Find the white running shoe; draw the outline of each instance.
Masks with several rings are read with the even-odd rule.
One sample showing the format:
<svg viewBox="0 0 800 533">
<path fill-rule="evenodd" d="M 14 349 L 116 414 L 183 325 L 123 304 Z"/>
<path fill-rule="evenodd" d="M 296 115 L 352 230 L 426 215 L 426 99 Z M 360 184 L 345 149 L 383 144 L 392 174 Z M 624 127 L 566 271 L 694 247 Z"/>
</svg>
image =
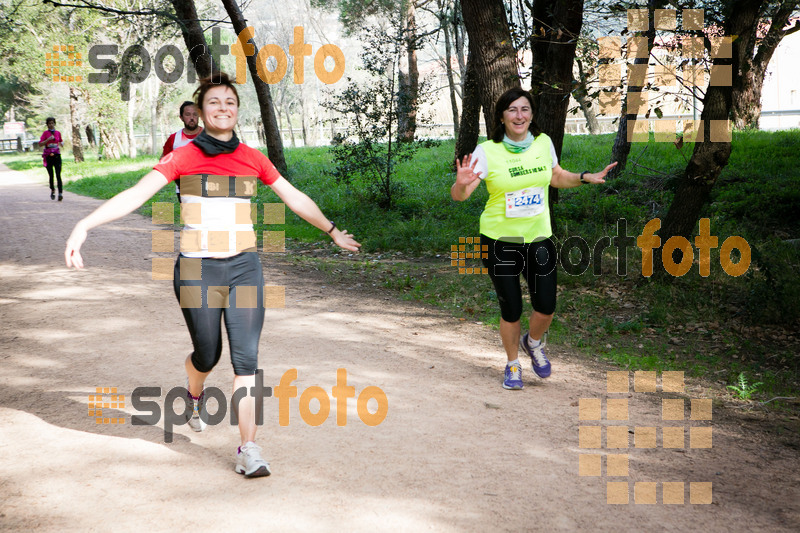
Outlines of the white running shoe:
<svg viewBox="0 0 800 533">
<path fill-rule="evenodd" d="M 206 428 L 207 424 L 200 416 L 200 412 L 204 407 L 204 389 L 199 398 L 196 399 L 188 392 L 189 388 L 188 377 L 186 386 L 189 399 L 192 401 L 193 407 L 192 415 L 188 420 L 188 424 L 191 429 L 196 432 L 201 432 Z"/>
<path fill-rule="evenodd" d="M 237 458 L 237 463 L 235 469 L 236 473 L 243 474 L 246 478 L 268 476 L 271 474 L 269 463 L 264 460 L 261 456 L 261 448 L 252 441 L 246 443 L 238 449 Z"/>
</svg>

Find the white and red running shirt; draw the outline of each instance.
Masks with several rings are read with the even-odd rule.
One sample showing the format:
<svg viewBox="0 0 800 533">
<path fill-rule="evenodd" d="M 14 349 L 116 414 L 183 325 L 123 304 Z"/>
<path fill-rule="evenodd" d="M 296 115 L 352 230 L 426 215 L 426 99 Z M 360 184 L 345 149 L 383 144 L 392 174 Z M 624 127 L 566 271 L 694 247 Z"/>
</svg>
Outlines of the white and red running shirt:
<svg viewBox="0 0 800 533">
<path fill-rule="evenodd" d="M 202 132 L 202 128 L 196 134 L 192 135 L 185 134 L 182 129 L 170 135 L 162 149 L 162 157 L 175 150 L 190 143 Z"/>
<path fill-rule="evenodd" d="M 255 250 L 256 239 L 253 227 L 255 220 L 255 205 L 251 204 L 250 197 L 255 196 L 258 181 L 271 186 L 281 175 L 264 154 L 242 143 L 231 154 L 207 155 L 192 142 L 164 156 L 154 168 L 170 182 L 180 181 L 181 220 L 184 225 L 181 235 L 180 254 L 186 257 L 228 257 L 246 250 Z"/>
</svg>

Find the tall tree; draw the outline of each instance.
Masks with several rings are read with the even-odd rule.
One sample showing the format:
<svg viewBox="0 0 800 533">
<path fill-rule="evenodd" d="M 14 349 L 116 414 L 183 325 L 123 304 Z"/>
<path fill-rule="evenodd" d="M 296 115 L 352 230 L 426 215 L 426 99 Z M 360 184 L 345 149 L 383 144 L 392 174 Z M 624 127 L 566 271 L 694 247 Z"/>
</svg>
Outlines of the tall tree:
<svg viewBox="0 0 800 533">
<path fill-rule="evenodd" d="M 416 6 L 413 0 L 404 0 L 403 34 L 405 42 L 405 53 L 400 63 L 399 76 L 399 95 L 398 108 L 400 120 L 398 124 L 399 132 L 399 140 L 404 141 L 413 141 L 415 136 L 417 121 L 417 116 L 419 85 L 419 72 L 417 58 L 417 51 L 419 44 L 416 16 Z"/>
<path fill-rule="evenodd" d="M 262 80 L 258 73 L 258 65 L 256 57 L 259 51 L 251 34 L 245 41 L 252 49 L 252 54 L 247 55 L 247 62 L 253 84 L 255 89 L 266 134 L 268 156 L 279 172 L 285 175 L 287 168 L 282 141 L 268 84 Z M 237 35 L 246 35 L 247 23 L 236 1 L 232 0 L 221 0 L 224 6 Z"/>
<path fill-rule="evenodd" d="M 578 73 L 578 80 L 572 92 L 572 96 L 577 101 L 586 120 L 586 125 L 590 134 L 596 134 L 600 132 L 600 127 L 597 118 L 597 113 L 589 94 L 589 75 L 583 61 L 580 57 L 576 57 L 575 61 Z"/>
<path fill-rule="evenodd" d="M 552 140 L 558 156 L 560 157 L 566 119 L 573 79 L 573 61 L 583 21 L 583 0 L 537 0 L 533 5 L 533 30 L 531 40 L 531 47 L 533 51 L 531 90 L 534 97 L 534 115 L 539 126 Z"/>
<path fill-rule="evenodd" d="M 629 70 L 630 75 L 627 80 L 627 88 L 622 104 L 622 112 L 619 120 L 616 137 L 612 149 L 611 162 L 617 161 L 617 166 L 611 169 L 606 178 L 610 180 L 617 177 L 625 170 L 632 143 L 629 139 L 628 126 L 638 118 L 638 105 L 630 105 L 643 91 L 646 81 L 646 75 L 641 76 L 641 69 L 647 71 L 651 53 L 655 42 L 655 9 L 663 8 L 666 3 L 664 0 L 648 0 L 647 4 L 649 25 L 647 30 L 643 32 L 636 32 L 634 38 L 645 38 L 647 43 L 646 50 L 637 50 L 633 63 L 633 69 Z M 632 52 L 629 47 L 628 53 Z"/>
<path fill-rule="evenodd" d="M 466 99 L 476 96 L 483 110 L 487 134 L 491 132 L 494 126 L 492 117 L 494 104 L 502 93 L 511 88 L 520 86 L 519 74 L 516 63 L 516 55 L 513 47 L 504 4 L 502 0 L 461 0 L 463 18 L 469 39 L 469 48 L 468 71 L 470 62 L 474 67 L 477 94 L 471 93 L 465 89 L 462 101 L 465 114 L 467 108 L 476 105 Z M 463 153 L 471 152 L 476 145 L 460 143 Z M 462 115 L 462 136 L 463 134 L 464 120 Z M 466 77 L 470 77 L 469 71 Z"/>
<path fill-rule="evenodd" d="M 465 155 L 474 151 L 479 137 L 480 125 L 480 113 L 481 109 L 480 86 L 476 70 L 476 62 L 473 55 L 469 54 L 467 58 L 466 71 L 462 81 L 462 111 L 460 119 L 459 134 L 456 141 L 455 154 L 456 158 L 460 159 Z"/>
<path fill-rule="evenodd" d="M 740 67 L 740 75 L 733 80 L 733 101 L 732 118 L 734 127 L 738 129 L 757 128 L 761 112 L 761 96 L 766 70 L 775 51 L 783 38 L 800 30 L 800 21 L 794 20 L 793 24 L 788 24 L 791 16 L 800 4 L 797 0 L 784 0 L 776 3 L 766 2 L 763 19 L 760 23 L 755 24 L 739 37 L 749 52 L 742 57 Z"/>
<path fill-rule="evenodd" d="M 76 163 L 84 161 L 83 150 L 81 140 L 81 132 L 80 121 L 78 117 L 78 93 L 75 87 L 71 86 L 69 88 L 71 129 L 72 131 L 72 146 L 73 158 Z"/>
<path fill-rule="evenodd" d="M 347 33 L 351 34 L 363 28 L 367 17 L 377 17 L 383 19 L 399 21 L 402 26 L 402 36 L 405 46 L 405 53 L 401 63 L 397 106 L 403 120 L 398 124 L 401 141 L 414 141 L 417 122 L 418 103 L 420 95 L 420 87 L 417 54 L 422 38 L 419 34 L 416 17 L 416 10 L 419 5 L 427 4 L 429 0 L 338 0 L 331 2 L 324 0 L 313 0 L 312 5 L 323 8 L 335 7 L 339 12 L 339 19 L 343 24 Z"/>
<path fill-rule="evenodd" d="M 453 130 L 454 138 L 458 138 L 459 134 L 459 115 L 456 86 L 452 63 L 453 53 L 453 46 L 451 36 L 451 28 L 452 24 L 451 20 L 453 16 L 452 9 L 452 2 L 443 0 L 439 0 L 439 14 L 440 26 L 443 32 L 445 47 L 444 65 L 447 78 L 453 122 Z"/>
<path fill-rule="evenodd" d="M 550 137 L 558 157 L 560 160 L 564 134 L 564 130 L 573 80 L 573 62 L 583 22 L 583 0 L 537 0 L 533 6 L 533 13 L 531 45 L 533 56 L 531 71 L 531 90 L 534 97 L 533 109 L 535 118 L 542 131 Z M 558 190 L 551 187 L 548 193 L 552 226 L 556 228 L 552 206 L 558 201 Z"/>
<path fill-rule="evenodd" d="M 725 132 L 718 127 L 729 120 L 733 106 L 733 87 L 728 84 L 715 84 L 708 87 L 703 100 L 703 110 L 701 115 L 702 141 L 695 144 L 693 153 L 679 181 L 678 186 L 660 232 L 662 246 L 671 236 L 681 236 L 689 238 L 699 218 L 702 207 L 708 200 L 711 191 L 729 159 L 731 152 L 731 142 L 725 138 Z M 728 36 L 746 35 L 758 22 L 764 0 L 735 0 L 728 3 L 724 12 L 724 34 Z M 731 68 L 734 80 L 741 75 L 741 66 L 747 56 L 752 54 L 755 41 L 737 38 L 732 40 L 732 53 L 730 58 L 715 56 L 712 67 Z M 659 267 L 662 253 L 654 253 L 654 259 Z M 673 260 L 679 263 L 680 249 L 674 252 Z M 662 273 L 664 268 L 656 268 L 656 272 Z"/>
<path fill-rule="evenodd" d="M 191 59 L 197 73 L 200 78 L 209 76 L 217 67 L 214 63 L 206 42 L 203 29 L 200 23 L 196 8 L 193 0 L 171 0 L 177 19 L 177 23 L 179 27 Z"/>
</svg>

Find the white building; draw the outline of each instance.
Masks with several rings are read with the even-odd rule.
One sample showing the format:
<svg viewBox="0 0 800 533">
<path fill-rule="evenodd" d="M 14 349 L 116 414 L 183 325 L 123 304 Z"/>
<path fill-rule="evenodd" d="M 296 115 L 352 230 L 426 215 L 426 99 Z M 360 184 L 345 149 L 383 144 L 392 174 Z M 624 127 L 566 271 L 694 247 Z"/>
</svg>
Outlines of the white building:
<svg viewBox="0 0 800 533">
<path fill-rule="evenodd" d="M 800 69 L 798 69 L 798 56 L 800 56 L 800 31 L 783 39 L 773 55 L 766 74 L 762 94 L 762 113 L 759 124 L 760 128 L 764 130 L 778 130 L 796 128 L 800 128 Z"/>
</svg>

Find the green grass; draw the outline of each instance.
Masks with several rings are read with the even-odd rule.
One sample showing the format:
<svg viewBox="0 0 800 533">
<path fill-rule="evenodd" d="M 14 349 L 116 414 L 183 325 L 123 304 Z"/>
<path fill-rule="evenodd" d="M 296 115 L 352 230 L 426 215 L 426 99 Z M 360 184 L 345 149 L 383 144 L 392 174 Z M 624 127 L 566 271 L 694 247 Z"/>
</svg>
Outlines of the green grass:
<svg viewBox="0 0 800 533">
<path fill-rule="evenodd" d="M 559 301 L 550 339 L 586 355 L 634 370 L 681 370 L 717 383 L 723 391 L 744 372 L 752 382 L 762 382 L 753 398 L 763 401 L 778 396 L 800 396 L 800 339 L 796 338 L 800 316 L 800 248 L 787 241 L 800 238 L 800 229 L 792 216 L 800 202 L 800 174 L 796 170 L 796 154 L 800 152 L 800 130 L 778 132 L 734 132 L 732 155 L 701 215 L 711 220 L 711 234 L 718 236 L 720 245 L 731 235 L 743 236 L 751 246 L 752 264 L 746 275 L 734 279 L 721 270 L 718 249 L 712 251 L 710 277 L 700 277 L 696 261 L 687 275 L 655 283 L 641 276 L 641 257 L 637 247 L 628 248 L 624 274 L 618 274 L 615 248 L 606 249 L 601 258 L 602 275 L 593 275 L 591 268 L 577 276 L 559 270 Z M 326 248 L 327 257 L 289 254 L 290 261 L 310 263 L 329 274 L 331 280 L 370 283 L 399 295 L 443 308 L 455 316 L 497 327 L 499 318 L 493 288 L 487 276 L 461 275 L 450 264 L 450 248 L 462 237 L 478 236 L 479 217 L 487 197 L 485 187 L 479 187 L 467 202 L 453 202 L 448 191 L 455 177 L 450 167 L 455 144 L 451 141 L 419 152 L 412 161 L 399 166 L 399 179 L 406 191 L 389 213 L 359 199 L 363 196 L 332 178 L 332 159 L 327 148 L 287 149 L 288 179 L 315 200 L 330 219 L 354 233 L 363 246 L 361 260 L 335 254 L 326 236 L 288 211 L 284 226 L 268 228 L 285 230 L 289 249 Z M 557 239 L 580 235 L 591 247 L 603 236 L 616 236 L 618 219 L 627 220 L 627 235 L 636 237 L 649 219 L 664 218 L 677 182 L 693 149 L 691 143 L 678 150 L 672 143 L 634 143 L 625 173 L 605 185 L 562 190 L 555 210 Z M 66 185 L 69 191 L 105 199 L 135 183 L 156 160 L 146 157 L 133 160 L 88 162 L 78 165 L 65 161 L 65 176 L 79 178 Z M 599 169 L 608 164 L 613 135 L 565 137 L 561 166 L 569 170 Z M 25 172 L 45 174 L 39 156 L 3 156 L 0 161 Z M 176 201 L 169 186 L 140 210 L 149 216 L 151 201 Z M 269 188 L 260 188 L 256 203 L 279 201 Z M 788 408 L 784 401 L 770 402 L 770 408 Z"/>
</svg>

